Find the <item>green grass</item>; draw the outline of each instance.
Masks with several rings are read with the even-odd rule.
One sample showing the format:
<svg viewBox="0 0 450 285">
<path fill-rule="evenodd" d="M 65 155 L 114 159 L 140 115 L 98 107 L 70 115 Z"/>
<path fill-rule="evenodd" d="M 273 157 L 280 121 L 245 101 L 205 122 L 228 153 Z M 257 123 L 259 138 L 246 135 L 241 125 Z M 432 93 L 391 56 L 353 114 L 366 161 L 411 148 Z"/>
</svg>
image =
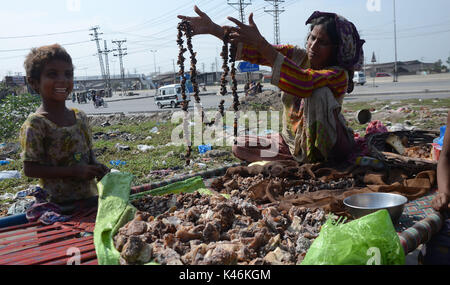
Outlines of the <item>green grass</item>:
<svg viewBox="0 0 450 285">
<path fill-rule="evenodd" d="M 438 113 L 430 111 L 431 117 L 427 118 L 424 114 L 432 109 L 450 109 L 450 98 L 438 99 L 431 98 L 422 100 L 416 99 L 384 101 L 356 102 L 349 102 L 345 101 L 343 105 L 343 113 L 350 127 L 355 131 L 363 135 L 368 124 L 361 125 L 355 121 L 355 112 L 362 109 L 368 109 L 381 112 L 382 107 L 389 106 L 390 110 L 394 111 L 402 107 L 407 107 L 415 112 L 407 113 L 387 114 L 382 122 L 387 125 L 389 121 L 390 124 L 404 123 L 408 121 L 421 130 L 436 130 L 441 126 L 446 124 L 447 112 L 444 117 L 442 112 Z M 377 113 L 372 113 L 373 117 L 376 116 Z M 392 101 L 395 104 L 391 104 Z"/>
<path fill-rule="evenodd" d="M 206 163 L 209 169 L 221 167 L 226 163 L 234 163 L 240 161 L 231 154 L 231 146 L 214 146 L 213 149 L 229 151 L 229 154 L 222 157 L 212 159 L 205 161 L 203 156 L 199 154 L 197 146 L 193 146 L 191 167 L 185 168 L 185 159 L 179 156 L 186 154 L 185 146 L 165 145 L 170 142 L 173 129 L 180 124 L 174 124 L 169 121 L 162 123 L 153 121 L 136 122 L 125 120 L 120 123 L 106 127 L 96 126 L 92 128 L 93 133 L 106 133 L 115 131 L 128 133 L 138 138 L 134 141 L 125 141 L 119 138 L 108 140 L 100 139 L 94 141 L 94 150 L 106 149 L 103 153 L 97 156 L 97 160 L 111 168 L 115 168 L 123 172 L 128 172 L 134 174 L 133 186 L 156 182 L 165 178 L 156 178 L 149 175 L 151 171 L 178 167 L 181 168 L 173 173 L 182 174 L 204 170 L 195 166 L 195 162 Z M 389 101 L 361 102 L 345 102 L 342 110 L 350 113 L 343 113 L 351 127 L 356 131 L 360 131 L 363 136 L 367 124 L 359 125 L 354 118 L 354 112 L 361 109 L 374 108 L 378 110 L 387 105 L 393 110 L 407 106 L 415 111 L 419 111 L 424 108 L 428 109 L 437 108 L 450 108 L 450 99 L 426 99 L 421 101 L 414 99 L 403 101 L 390 105 Z M 9 179 L 0 181 L 0 195 L 7 192 L 14 193 L 29 186 L 38 184 L 38 179 L 32 179 L 25 176 L 22 171 L 22 179 Z M 446 117 L 432 112 L 432 118 L 422 121 L 419 129 L 429 130 L 436 129 L 445 123 Z M 20 160 L 20 153 L 16 153 L 9 158 L 16 160 L 8 165 L 0 166 L 0 171 L 6 170 L 23 170 L 23 164 Z M 414 121 L 420 118 L 420 112 L 407 113 L 395 120 L 391 120 L 392 123 L 401 122 L 407 120 Z M 156 149 L 145 152 L 138 151 L 137 145 L 154 145 Z M 119 151 L 114 147 L 118 143 L 131 147 L 131 151 Z M 108 163 L 112 160 L 126 161 L 126 165 L 114 167 Z M 0 213 L 2 204 L 7 205 L 12 201 L 0 201 Z M 155 134 L 150 132 L 153 127 L 157 127 L 159 132 Z M 269 112 L 267 130 L 271 125 L 271 117 Z M 8 139 L 8 143 L 17 141 L 17 137 Z M 168 152 L 173 152 L 173 156 L 167 156 Z M 248 127 L 249 120 L 247 117 L 245 121 Z M 282 117 L 280 111 L 280 131 Z M 149 136 L 153 137 L 149 140 L 145 140 Z"/>
<path fill-rule="evenodd" d="M 166 145 L 171 142 L 171 138 L 172 132 L 177 125 L 170 122 L 163 123 L 151 122 L 143 122 L 139 124 L 135 123 L 120 125 L 115 125 L 107 127 L 93 127 L 93 133 L 100 132 L 106 133 L 109 131 L 115 131 L 124 132 L 139 136 L 140 138 L 134 141 L 124 141 L 120 139 L 104 140 L 98 140 L 94 141 L 94 149 L 107 149 L 103 154 L 97 157 L 98 161 L 102 162 L 109 167 L 117 169 L 123 172 L 128 172 L 134 175 L 133 185 L 140 185 L 155 182 L 153 178 L 148 176 L 151 171 L 185 166 L 185 159 L 181 156 L 186 153 L 186 146 Z M 201 157 L 196 146 L 193 146 L 191 155 L 192 167 L 187 169 L 181 169 L 176 173 L 186 173 L 189 171 L 199 172 L 201 169 L 195 165 L 195 162 L 204 162 Z M 214 161 L 208 161 L 208 168 L 217 167 L 226 162 L 235 162 L 238 160 L 230 155 L 218 158 Z M 144 152 L 139 151 L 137 145 L 150 145 L 157 148 Z M 117 143 L 129 146 L 131 150 L 127 151 L 118 151 L 115 147 Z M 118 160 L 125 161 L 126 165 L 112 166 L 109 162 L 113 160 Z M 214 149 L 231 151 L 231 147 L 226 146 L 220 147 L 213 147 Z M 158 133 L 149 133 L 153 127 L 158 127 Z M 171 151 L 173 155 L 167 156 Z M 153 138 L 145 140 L 149 136 Z"/>
<path fill-rule="evenodd" d="M 393 109 L 395 109 L 409 105 L 412 105 L 415 110 L 420 110 L 421 107 L 432 108 L 450 108 L 450 98 L 438 99 L 431 98 L 429 99 L 422 99 L 421 101 L 418 99 L 394 100 L 388 101 L 382 101 L 358 102 L 350 102 L 344 101 L 343 108 L 345 110 L 357 111 L 357 110 L 374 108 L 374 109 L 378 110 L 387 105 L 388 105 Z M 394 102 L 394 104 L 390 104 L 390 102 Z"/>
</svg>

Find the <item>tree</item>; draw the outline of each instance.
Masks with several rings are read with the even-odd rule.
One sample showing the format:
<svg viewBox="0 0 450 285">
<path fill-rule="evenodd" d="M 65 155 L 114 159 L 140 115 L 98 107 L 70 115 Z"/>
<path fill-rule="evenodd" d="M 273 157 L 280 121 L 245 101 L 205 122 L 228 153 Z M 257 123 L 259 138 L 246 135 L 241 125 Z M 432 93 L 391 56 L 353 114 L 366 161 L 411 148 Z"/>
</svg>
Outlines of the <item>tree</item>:
<svg viewBox="0 0 450 285">
<path fill-rule="evenodd" d="M 436 72 L 440 73 L 442 69 L 442 60 L 440 59 L 434 63 L 433 71 Z"/>
<path fill-rule="evenodd" d="M 30 113 L 34 112 L 39 106 L 41 103 L 41 97 L 36 95 L 26 94 L 22 94 L 16 95 L 8 94 L 0 103 L 0 117 L 2 118 L 0 121 L 0 139 L 8 139 L 13 138 L 17 136 L 21 126 L 26 119 Z"/>
</svg>

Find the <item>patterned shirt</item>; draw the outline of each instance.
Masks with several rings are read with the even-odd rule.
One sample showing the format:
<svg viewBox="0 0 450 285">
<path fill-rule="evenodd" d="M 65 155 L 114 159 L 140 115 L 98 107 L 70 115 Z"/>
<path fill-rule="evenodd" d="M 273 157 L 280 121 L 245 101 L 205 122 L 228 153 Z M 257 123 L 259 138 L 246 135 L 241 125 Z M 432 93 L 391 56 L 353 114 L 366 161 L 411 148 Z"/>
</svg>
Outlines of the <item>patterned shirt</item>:
<svg viewBox="0 0 450 285">
<path fill-rule="evenodd" d="M 71 109 L 75 112 L 76 122 L 74 125 L 66 127 L 60 127 L 41 114 L 34 113 L 29 116 L 22 126 L 20 133 L 20 141 L 22 148 L 21 158 L 25 162 L 36 162 L 41 165 L 57 167 L 67 167 L 81 164 L 88 165 L 91 161 L 92 139 L 88 119 L 85 113 L 76 109 Z M 65 203 L 88 198 L 97 195 L 97 187 L 94 179 L 88 180 L 69 177 L 71 178 L 41 178 L 39 182 L 40 186 L 48 192 L 50 197 L 50 202 L 61 203 Z"/>
<path fill-rule="evenodd" d="M 348 81 L 346 71 L 338 67 L 332 67 L 322 70 L 315 70 L 311 69 L 305 50 L 296 47 L 292 45 L 280 45 L 274 46 L 279 53 L 273 67 L 272 84 L 276 85 L 282 90 L 292 95 L 303 98 L 310 97 L 313 91 L 321 87 L 328 87 L 333 93 L 336 98 L 342 97 L 346 94 Z M 262 57 L 256 48 L 252 46 L 240 44 L 238 47 L 237 58 L 256 64 L 265 65 L 269 65 L 268 61 Z"/>
</svg>

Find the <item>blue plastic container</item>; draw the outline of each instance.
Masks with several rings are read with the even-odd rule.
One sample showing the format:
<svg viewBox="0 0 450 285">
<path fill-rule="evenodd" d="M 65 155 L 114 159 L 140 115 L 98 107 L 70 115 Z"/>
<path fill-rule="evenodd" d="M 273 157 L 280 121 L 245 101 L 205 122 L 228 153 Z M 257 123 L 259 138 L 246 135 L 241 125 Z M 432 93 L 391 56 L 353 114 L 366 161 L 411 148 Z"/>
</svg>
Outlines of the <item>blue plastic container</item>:
<svg viewBox="0 0 450 285">
<path fill-rule="evenodd" d="M 443 146 L 443 142 L 446 130 L 446 126 L 442 126 L 441 128 L 440 126 L 440 137 L 437 141 L 437 142 L 441 147 Z"/>
<path fill-rule="evenodd" d="M 443 137 L 445 134 L 446 130 L 446 126 L 442 126 L 441 128 L 440 126 L 440 137 Z"/>
</svg>

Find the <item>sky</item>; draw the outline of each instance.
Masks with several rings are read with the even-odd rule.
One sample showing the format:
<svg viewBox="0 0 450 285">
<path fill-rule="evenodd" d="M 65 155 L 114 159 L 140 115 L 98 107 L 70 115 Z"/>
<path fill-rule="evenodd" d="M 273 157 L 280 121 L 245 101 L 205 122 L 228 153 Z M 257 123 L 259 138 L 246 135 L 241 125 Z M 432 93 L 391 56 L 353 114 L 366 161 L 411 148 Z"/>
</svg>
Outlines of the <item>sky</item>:
<svg viewBox="0 0 450 285">
<path fill-rule="evenodd" d="M 178 47 L 176 43 L 178 14 L 194 16 L 193 6 L 197 5 L 220 25 L 233 24 L 225 18 L 231 16 L 239 18 L 237 6 L 228 5 L 239 0 L 165 0 L 161 1 L 151 0 L 17 0 L 15 1 L 2 1 L 2 7 L 0 11 L 0 79 L 7 75 L 25 75 L 23 64 L 24 58 L 31 48 L 49 44 L 58 43 L 65 47 L 72 57 L 75 67 L 75 76 L 100 75 L 100 65 L 98 60 L 96 43 L 90 35 L 92 27 L 99 26 L 102 50 L 106 39 L 108 49 L 114 49 L 113 40 L 126 40 L 125 44 L 128 54 L 123 59 L 125 73 L 137 73 L 172 72 L 179 69 L 176 63 L 178 55 Z M 316 10 L 338 13 L 353 22 L 366 42 L 364 49 L 368 65 L 374 52 L 378 63 L 391 62 L 395 59 L 394 36 L 394 0 L 286 0 L 279 5 L 285 10 L 280 15 L 280 32 L 281 42 L 304 47 L 308 31 L 305 21 Z M 428 62 L 435 62 L 440 59 L 445 63 L 450 56 L 450 0 L 396 0 L 397 54 L 398 61 L 417 60 Z M 216 38 L 209 35 L 200 35 L 193 38 L 194 49 L 197 53 L 197 70 L 209 72 L 215 70 L 216 58 L 220 72 L 220 54 L 222 43 Z M 249 4 L 245 9 L 246 18 L 253 11 L 255 21 L 262 35 L 270 42 L 274 42 L 274 31 L 273 16 L 265 11 L 273 8 L 270 1 L 258 0 L 244 0 Z M 120 74 L 119 58 L 109 53 L 110 74 Z"/>
</svg>

